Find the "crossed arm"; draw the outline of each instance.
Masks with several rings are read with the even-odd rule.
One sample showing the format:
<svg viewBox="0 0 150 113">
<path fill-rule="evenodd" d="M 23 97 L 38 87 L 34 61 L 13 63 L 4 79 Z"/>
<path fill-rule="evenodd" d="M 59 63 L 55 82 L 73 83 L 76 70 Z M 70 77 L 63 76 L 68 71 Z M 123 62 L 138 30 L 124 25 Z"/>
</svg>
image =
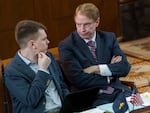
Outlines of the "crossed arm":
<svg viewBox="0 0 150 113">
<path fill-rule="evenodd" d="M 90 74 L 91 73 L 99 74 L 100 73 L 100 69 L 98 65 L 92 65 L 94 66 L 90 66 L 88 67 L 83 69 L 83 72 Z M 122 56 L 113 56 L 110 63 L 112 64 L 115 63 L 120 62 L 122 60 Z"/>
</svg>

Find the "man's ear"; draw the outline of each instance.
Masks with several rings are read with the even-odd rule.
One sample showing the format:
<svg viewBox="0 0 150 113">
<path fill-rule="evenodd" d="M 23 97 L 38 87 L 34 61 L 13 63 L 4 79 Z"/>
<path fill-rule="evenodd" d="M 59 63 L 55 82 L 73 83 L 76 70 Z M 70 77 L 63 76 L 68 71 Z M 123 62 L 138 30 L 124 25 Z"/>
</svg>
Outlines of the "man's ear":
<svg viewBox="0 0 150 113">
<path fill-rule="evenodd" d="M 96 27 L 98 27 L 100 22 L 100 17 L 98 17 L 96 21 Z"/>
<path fill-rule="evenodd" d="M 29 40 L 27 44 L 29 48 L 31 48 L 36 49 L 35 42 L 34 40 Z"/>
</svg>

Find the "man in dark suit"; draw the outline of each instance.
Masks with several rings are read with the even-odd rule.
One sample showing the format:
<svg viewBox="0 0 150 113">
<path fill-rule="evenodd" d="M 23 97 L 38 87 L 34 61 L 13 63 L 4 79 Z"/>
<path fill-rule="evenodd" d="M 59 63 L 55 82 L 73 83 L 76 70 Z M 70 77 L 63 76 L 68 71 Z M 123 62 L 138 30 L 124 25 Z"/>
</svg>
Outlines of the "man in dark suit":
<svg viewBox="0 0 150 113">
<path fill-rule="evenodd" d="M 29 20 L 23 20 L 25 21 L 20 21 L 17 25 L 15 30 L 16 40 L 20 48 L 16 54 L 13 59 L 7 66 L 5 70 L 6 85 L 7 85 L 11 97 L 13 108 L 13 113 L 59 113 L 59 111 L 62 105 L 62 102 L 65 96 L 69 93 L 68 89 L 63 81 L 62 75 L 58 65 L 57 64 L 52 55 L 52 54 L 47 52 L 49 41 L 47 38 L 46 30 L 45 26 L 37 22 Z"/>
<path fill-rule="evenodd" d="M 94 104 L 95 106 L 101 104 L 112 102 L 115 98 L 122 90 L 125 92 L 126 96 L 130 95 L 131 92 L 128 86 L 123 85 L 119 80 L 119 77 L 122 77 L 127 75 L 130 69 L 130 65 L 127 60 L 125 55 L 120 49 L 115 37 L 114 33 L 110 32 L 100 31 L 96 30 L 99 24 L 100 18 L 99 14 L 99 10 L 94 4 L 90 3 L 86 3 L 78 6 L 76 9 L 74 18 L 76 26 L 76 31 L 72 32 L 67 38 L 60 42 L 59 47 L 60 62 L 63 70 L 67 78 L 71 85 L 70 88 L 73 90 L 79 90 L 94 87 L 100 86 L 101 87 L 99 93 L 96 100 Z M 94 43 L 93 45 L 91 44 Z"/>
</svg>

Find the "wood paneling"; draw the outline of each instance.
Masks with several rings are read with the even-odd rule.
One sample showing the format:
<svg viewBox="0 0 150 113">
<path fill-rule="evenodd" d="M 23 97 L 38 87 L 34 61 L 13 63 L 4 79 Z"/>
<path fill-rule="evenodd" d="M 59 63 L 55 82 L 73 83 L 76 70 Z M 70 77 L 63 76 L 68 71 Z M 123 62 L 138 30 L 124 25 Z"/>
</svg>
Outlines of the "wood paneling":
<svg viewBox="0 0 150 113">
<path fill-rule="evenodd" d="M 48 34 L 50 42 L 50 47 L 56 47 L 58 45 L 59 41 L 63 39 L 64 37 L 68 35 L 68 33 L 72 31 L 74 29 L 73 16 L 73 8 L 72 10 L 73 5 L 71 1 L 72 0 L 60 0 L 59 2 L 55 0 L 45 0 L 45 2 L 44 2 L 40 0 L 36 0 L 35 3 L 35 18 L 39 21 L 46 25 L 46 26 L 48 29 Z M 62 5 L 64 1 L 64 3 L 66 4 Z"/>
<path fill-rule="evenodd" d="M 100 9 L 101 17 L 101 21 L 100 28 L 107 31 L 111 31 L 115 33 L 116 33 L 117 36 L 120 36 L 120 25 L 119 10 L 119 4 L 118 0 L 114 0 L 114 2 L 111 1 L 113 0 L 104 0 L 102 6 L 99 6 L 101 10 Z"/>
<path fill-rule="evenodd" d="M 17 52 L 18 47 L 15 41 L 14 32 L 14 30 L 8 30 L 0 32 L 0 41 L 1 39 L 0 44 L 0 58 L 3 58 L 1 59 L 11 57 L 15 54 L 16 50 Z"/>
<path fill-rule="evenodd" d="M 15 52 L 18 48 L 15 41 L 14 34 L 14 29 L 16 24 L 19 20 L 26 19 L 33 19 L 34 17 L 34 13 L 33 0 L 0 0 L 0 41 L 0 58 L 4 59 L 5 58 L 12 57 L 15 53 Z"/>
<path fill-rule="evenodd" d="M 0 0 L 0 31 L 7 31 L 11 29 L 11 30 L 15 28 L 14 27 L 16 23 L 17 22 L 22 19 L 32 19 L 33 17 L 33 10 L 34 12 L 33 7 L 34 9 L 33 5 L 33 1 L 31 0 Z"/>
<path fill-rule="evenodd" d="M 120 36 L 120 32 L 119 15 L 119 7 L 118 0 L 43 0 L 13 0 L 0 0 L 0 41 L 1 39 L 0 46 L 0 58 L 4 59 L 6 58 L 13 57 L 18 48 L 14 38 L 14 29 L 16 24 L 19 20 L 26 19 L 31 19 L 36 20 L 44 24 L 48 29 L 48 38 L 51 42 L 49 48 L 56 47 L 60 41 L 66 37 L 71 31 L 75 30 L 74 19 L 73 20 L 74 15 L 74 11 L 77 6 L 78 5 L 85 2 L 91 2 L 95 4 L 100 10 L 101 16 L 101 20 L 100 24 L 99 29 L 115 32 L 117 36 Z"/>
</svg>

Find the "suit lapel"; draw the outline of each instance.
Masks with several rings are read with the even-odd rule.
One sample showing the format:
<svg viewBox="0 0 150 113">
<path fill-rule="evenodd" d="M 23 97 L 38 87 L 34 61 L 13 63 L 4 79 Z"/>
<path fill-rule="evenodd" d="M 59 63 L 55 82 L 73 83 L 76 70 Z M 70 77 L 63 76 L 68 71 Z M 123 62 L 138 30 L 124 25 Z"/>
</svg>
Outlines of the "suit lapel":
<svg viewBox="0 0 150 113">
<path fill-rule="evenodd" d="M 27 64 L 25 64 L 25 62 L 23 62 L 23 60 L 19 57 L 17 53 L 14 59 L 15 62 L 16 62 L 18 70 L 21 69 L 22 73 L 24 73 L 24 75 L 25 75 L 33 80 L 35 76 L 35 72 L 31 68 L 29 68 L 29 66 L 27 66 Z M 23 70 L 22 70 L 23 67 Z M 30 74 L 29 73 L 30 73 Z M 29 76 L 28 76 L 29 75 Z"/>
<path fill-rule="evenodd" d="M 81 50 L 81 52 L 85 57 L 89 59 L 89 61 L 94 62 L 95 62 L 95 61 L 87 45 L 83 39 L 82 39 L 76 34 L 77 35 L 75 39 L 75 44 L 78 48 L 80 52 Z"/>
<path fill-rule="evenodd" d="M 60 74 L 56 68 L 56 64 L 52 63 L 54 62 L 52 61 L 48 68 L 49 70 L 50 75 L 53 76 L 53 81 L 56 87 L 61 99 L 63 100 L 63 96 L 61 95 L 63 95 L 60 84 L 59 82 L 60 82 L 58 78 L 56 77 L 60 76 L 55 74 Z"/>
<path fill-rule="evenodd" d="M 57 84 L 59 84 L 58 81 L 57 76 L 59 76 L 55 74 L 59 74 L 58 71 L 58 69 L 57 71 L 55 66 L 57 65 L 53 64 L 53 61 L 52 61 L 48 68 L 49 70 L 50 75 L 53 76 L 53 80 L 57 88 L 60 86 Z M 59 89 L 60 89 L 61 88 L 59 88 Z"/>
<path fill-rule="evenodd" d="M 98 61 L 101 61 L 103 59 L 104 49 L 104 42 L 103 37 L 102 39 L 98 33 L 97 32 L 96 41 L 96 47 L 97 45 L 96 52 Z"/>
<path fill-rule="evenodd" d="M 77 38 L 75 38 L 75 43 L 76 45 L 79 49 L 84 55 L 84 56 L 90 60 L 91 62 L 95 62 L 95 61 L 87 45 L 83 39 L 81 39 L 76 33 L 77 37 L 76 35 Z M 102 37 L 101 38 L 100 34 L 97 33 L 96 36 L 96 51 L 97 59 L 100 63 L 103 58 L 104 50 L 104 41 Z"/>
<path fill-rule="evenodd" d="M 56 73 L 57 69 L 56 71 L 55 68 L 53 64 L 51 63 L 48 68 L 49 70 L 50 75 L 53 76 L 53 81 L 57 89 L 59 90 L 60 88 L 58 84 L 58 81 L 56 77 L 58 77 L 56 75 L 57 71 Z M 58 87 L 59 87 L 59 88 L 58 89 Z"/>
</svg>

